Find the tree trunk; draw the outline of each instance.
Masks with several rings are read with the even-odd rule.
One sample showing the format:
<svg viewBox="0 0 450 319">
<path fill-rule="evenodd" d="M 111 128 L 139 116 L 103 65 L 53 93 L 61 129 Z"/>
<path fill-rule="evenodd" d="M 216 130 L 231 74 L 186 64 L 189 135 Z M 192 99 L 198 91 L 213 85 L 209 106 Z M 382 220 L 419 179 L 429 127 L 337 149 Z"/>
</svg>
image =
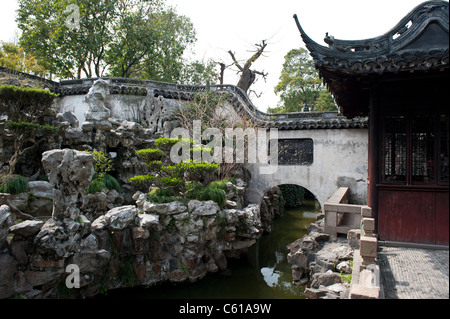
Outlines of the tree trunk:
<svg viewBox="0 0 450 319">
<path fill-rule="evenodd" d="M 248 69 L 244 69 L 244 70 L 241 75 L 240 79 L 237 85 L 237 87 L 241 88 L 243 91 L 247 93 L 250 87 L 254 82 L 256 78 L 256 75 L 252 70 Z"/>
<path fill-rule="evenodd" d="M 19 157 L 19 152 L 16 150 L 14 154 L 10 159 L 8 163 L 9 163 L 9 175 L 13 175 L 15 171 L 15 168 L 17 164 Z"/>
</svg>

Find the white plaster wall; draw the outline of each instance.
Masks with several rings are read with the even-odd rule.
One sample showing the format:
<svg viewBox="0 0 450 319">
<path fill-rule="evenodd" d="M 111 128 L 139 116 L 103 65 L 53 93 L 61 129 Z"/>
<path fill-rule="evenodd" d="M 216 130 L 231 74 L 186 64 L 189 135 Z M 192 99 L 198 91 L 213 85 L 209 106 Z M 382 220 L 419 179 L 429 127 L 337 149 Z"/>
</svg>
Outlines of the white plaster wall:
<svg viewBox="0 0 450 319">
<path fill-rule="evenodd" d="M 54 106 L 57 113 L 61 113 L 70 112 L 77 118 L 81 126 L 85 121 L 85 114 L 89 109 L 89 105 L 85 101 L 85 95 L 73 95 L 69 96 L 65 96 L 61 98 L 56 99 Z"/>
<path fill-rule="evenodd" d="M 251 176 L 247 197 L 250 203 L 259 204 L 264 194 L 273 187 L 283 184 L 295 184 L 306 188 L 314 194 L 322 207 L 327 200 L 340 186 L 350 186 L 350 199 L 352 204 L 366 204 L 367 183 L 368 129 L 332 129 L 325 130 L 279 131 L 279 139 L 288 139 L 311 138 L 314 143 L 314 162 L 310 165 L 279 165 L 277 170 L 274 174 L 266 175 L 260 174 L 260 164 L 248 166 Z"/>
<path fill-rule="evenodd" d="M 106 105 L 111 111 L 111 117 L 140 123 L 144 122 L 143 116 L 145 112 L 146 97 L 142 96 L 124 95 L 110 95 L 107 100 Z"/>
</svg>

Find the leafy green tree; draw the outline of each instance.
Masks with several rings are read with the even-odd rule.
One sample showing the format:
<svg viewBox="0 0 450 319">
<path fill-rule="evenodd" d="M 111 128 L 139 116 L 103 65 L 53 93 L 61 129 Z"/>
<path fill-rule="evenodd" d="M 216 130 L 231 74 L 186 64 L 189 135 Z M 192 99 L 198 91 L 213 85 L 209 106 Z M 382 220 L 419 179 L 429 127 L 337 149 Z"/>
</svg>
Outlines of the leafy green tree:
<svg viewBox="0 0 450 319">
<path fill-rule="evenodd" d="M 172 8 L 166 6 L 162 0 L 19 0 L 17 23 L 22 32 L 20 43 L 26 50 L 45 62 L 45 66 L 54 75 L 65 78 L 100 77 L 104 75 L 142 78 L 163 81 L 174 81 L 180 78 L 183 65 L 183 55 L 186 48 L 195 42 L 195 31 L 192 24 L 188 18 L 177 14 Z M 73 20 L 78 17 L 78 22 Z"/>
<path fill-rule="evenodd" d="M 108 45 L 112 38 L 111 25 L 116 19 L 117 12 L 113 9 L 116 1 L 110 0 L 97 1 L 93 0 L 19 0 L 19 6 L 17 19 L 18 27 L 23 31 L 19 41 L 25 49 L 44 61 L 46 67 L 54 75 L 65 78 L 81 78 L 82 72 L 90 78 L 93 74 L 100 77 L 105 66 L 103 61 Z M 78 27 L 73 27 L 69 22 L 74 11 L 68 10 L 70 7 L 74 10 L 79 10 L 79 16 Z"/>
<path fill-rule="evenodd" d="M 25 52 L 24 48 L 14 43 L 2 42 L 0 46 L 0 66 L 6 67 L 12 70 L 22 72 L 29 73 L 40 76 L 43 76 L 48 72 L 38 59 L 32 55 L 28 52 Z"/>
<path fill-rule="evenodd" d="M 276 108 L 269 109 L 269 112 L 275 113 L 298 112 L 302 110 L 305 105 L 312 111 L 336 110 L 336 107 L 330 94 L 323 85 L 314 66 L 313 60 L 310 57 L 306 49 L 301 48 L 289 51 L 285 58 L 279 82 L 275 88 L 275 93 L 280 95 L 281 101 L 281 105 Z"/>
<path fill-rule="evenodd" d="M 109 74 L 113 76 L 142 78 L 170 82 L 177 82 L 180 78 L 184 64 L 183 55 L 186 49 L 196 41 L 195 30 L 192 23 L 187 17 L 179 15 L 170 7 L 166 7 L 162 1 L 122 1 L 118 2 L 119 19 L 114 28 L 114 38 L 109 49 L 107 60 L 111 67 Z M 135 8 L 130 13 L 130 7 Z"/>
<path fill-rule="evenodd" d="M 185 63 L 182 69 L 180 78 L 177 82 L 184 84 L 197 85 L 204 85 L 207 81 L 213 84 L 217 82 L 218 78 L 218 73 L 216 69 L 216 63 L 210 60 L 205 63 L 200 61 L 194 61 Z"/>
</svg>

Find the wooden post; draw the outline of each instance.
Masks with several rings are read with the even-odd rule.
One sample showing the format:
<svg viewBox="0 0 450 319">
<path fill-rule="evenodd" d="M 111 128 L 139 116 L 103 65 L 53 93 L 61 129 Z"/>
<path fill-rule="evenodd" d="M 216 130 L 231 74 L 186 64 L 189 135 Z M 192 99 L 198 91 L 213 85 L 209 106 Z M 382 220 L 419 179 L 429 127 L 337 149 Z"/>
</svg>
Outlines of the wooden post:
<svg viewBox="0 0 450 319">
<path fill-rule="evenodd" d="M 372 209 L 372 216 L 376 221 L 376 233 L 378 230 L 378 218 L 377 209 L 378 199 L 377 188 L 379 173 L 379 147 L 381 142 L 379 131 L 379 107 L 380 107 L 378 98 L 379 90 L 377 86 L 371 87 L 369 125 L 369 138 L 368 161 L 368 204 Z"/>
</svg>

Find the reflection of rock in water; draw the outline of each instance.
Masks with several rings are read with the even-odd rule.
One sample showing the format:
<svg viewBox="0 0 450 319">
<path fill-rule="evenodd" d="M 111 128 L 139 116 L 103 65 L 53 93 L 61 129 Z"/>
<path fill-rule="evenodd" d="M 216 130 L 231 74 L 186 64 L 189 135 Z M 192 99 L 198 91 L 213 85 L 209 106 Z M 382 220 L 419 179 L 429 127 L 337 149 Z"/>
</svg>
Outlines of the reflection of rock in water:
<svg viewBox="0 0 450 319">
<path fill-rule="evenodd" d="M 284 252 L 276 251 L 275 253 L 276 259 L 276 263 L 275 268 L 276 266 L 276 265 L 283 261 L 285 257 L 285 253 Z"/>
</svg>

